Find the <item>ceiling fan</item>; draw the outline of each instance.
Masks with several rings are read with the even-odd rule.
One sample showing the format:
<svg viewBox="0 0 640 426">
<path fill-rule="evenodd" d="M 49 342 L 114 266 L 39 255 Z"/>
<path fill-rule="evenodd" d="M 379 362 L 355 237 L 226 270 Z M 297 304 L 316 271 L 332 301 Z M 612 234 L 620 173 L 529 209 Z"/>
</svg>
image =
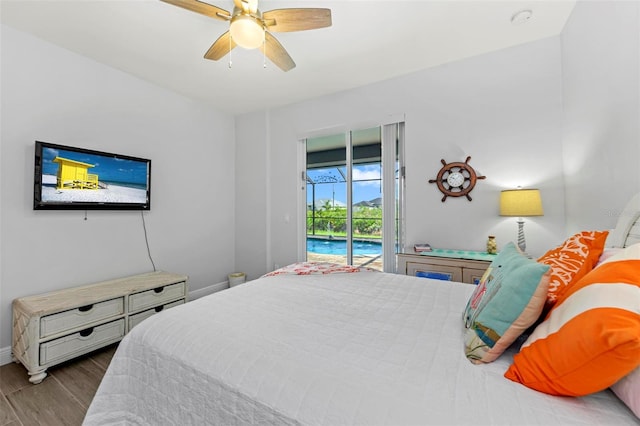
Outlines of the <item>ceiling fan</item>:
<svg viewBox="0 0 640 426">
<path fill-rule="evenodd" d="M 269 59 L 285 72 L 290 70 L 297 65 L 271 32 L 292 32 L 322 28 L 331 26 L 331 9 L 317 8 L 300 8 L 278 9 L 262 12 L 258 8 L 258 0 L 234 0 L 234 8 L 232 13 L 220 8 L 198 0 L 160 0 L 216 19 L 224 20 L 230 23 L 230 28 L 216 40 L 205 54 L 204 58 L 218 61 L 238 45 L 247 49 L 259 48 Z"/>
</svg>

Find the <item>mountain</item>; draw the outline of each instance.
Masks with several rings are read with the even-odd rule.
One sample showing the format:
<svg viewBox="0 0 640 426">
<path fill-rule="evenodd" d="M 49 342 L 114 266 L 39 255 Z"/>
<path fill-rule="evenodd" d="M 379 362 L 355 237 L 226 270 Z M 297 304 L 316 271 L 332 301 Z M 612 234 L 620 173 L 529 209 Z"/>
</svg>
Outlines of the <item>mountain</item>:
<svg viewBox="0 0 640 426">
<path fill-rule="evenodd" d="M 373 207 L 378 208 L 382 207 L 382 199 L 381 197 L 366 201 L 361 201 L 355 204 L 354 203 L 354 207 Z"/>
<path fill-rule="evenodd" d="M 315 201 L 315 209 L 318 210 L 324 209 L 328 201 L 328 206 L 341 207 L 346 207 L 346 204 L 338 200 L 324 199 L 319 199 Z M 355 207 L 363 207 L 382 208 L 382 198 L 379 197 L 368 201 L 361 201 L 352 205 Z M 307 208 L 311 208 L 310 203 Z"/>
<path fill-rule="evenodd" d="M 315 202 L 315 209 L 318 210 L 323 209 L 328 202 L 329 207 L 330 206 L 337 207 L 346 207 L 346 204 L 338 200 L 324 199 L 317 199 Z M 311 208 L 311 205 L 307 206 Z"/>
</svg>

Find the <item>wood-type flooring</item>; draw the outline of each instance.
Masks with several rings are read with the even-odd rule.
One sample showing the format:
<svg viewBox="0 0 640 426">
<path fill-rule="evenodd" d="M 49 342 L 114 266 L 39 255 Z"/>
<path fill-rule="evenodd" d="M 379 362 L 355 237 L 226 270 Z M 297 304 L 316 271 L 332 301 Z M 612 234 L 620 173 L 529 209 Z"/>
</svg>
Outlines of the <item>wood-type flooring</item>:
<svg viewBox="0 0 640 426">
<path fill-rule="evenodd" d="M 29 382 L 27 371 L 21 364 L 13 363 L 0 366 L 0 426 L 26 426 L 39 425 L 54 426 L 58 425 L 65 426 L 81 425 L 88 408 L 116 349 L 117 345 L 113 345 L 48 369 L 48 376 L 40 384 L 34 385 Z"/>
</svg>

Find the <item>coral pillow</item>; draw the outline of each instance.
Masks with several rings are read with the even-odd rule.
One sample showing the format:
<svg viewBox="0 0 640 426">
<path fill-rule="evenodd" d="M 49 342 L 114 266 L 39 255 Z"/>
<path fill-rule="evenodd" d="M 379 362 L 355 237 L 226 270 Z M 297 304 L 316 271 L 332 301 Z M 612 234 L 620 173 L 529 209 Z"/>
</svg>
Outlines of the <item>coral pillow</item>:
<svg viewBox="0 0 640 426">
<path fill-rule="evenodd" d="M 603 251 L 608 231 L 593 231 L 589 232 L 585 231 L 574 235 L 569 238 L 561 245 L 554 249 L 550 250 L 537 260 L 537 261 L 551 266 L 551 276 L 547 299 L 547 309 L 554 305 L 558 297 L 572 285 L 585 275 L 592 270 L 597 263 Z"/>
<path fill-rule="evenodd" d="M 638 418 L 640 418 L 640 367 L 638 367 L 629 374 L 614 384 L 611 388 L 616 395 L 631 409 Z"/>
<path fill-rule="evenodd" d="M 465 336 L 465 354 L 472 363 L 485 363 L 493 361 L 501 354 L 530 326 L 539 318 L 546 299 L 550 273 L 550 267 L 536 262 L 526 257 L 510 241 L 492 262 L 480 281 L 467 304 L 464 314 L 464 324 L 467 329 Z"/>
<path fill-rule="evenodd" d="M 611 386 L 640 365 L 640 261 L 637 257 L 638 247 L 632 246 L 596 268 L 567 290 L 559 299 L 545 320 L 540 324 L 523 344 L 520 352 L 514 356 L 514 361 L 505 374 L 507 378 L 539 391 L 555 395 L 581 396 L 599 391 Z"/>
</svg>

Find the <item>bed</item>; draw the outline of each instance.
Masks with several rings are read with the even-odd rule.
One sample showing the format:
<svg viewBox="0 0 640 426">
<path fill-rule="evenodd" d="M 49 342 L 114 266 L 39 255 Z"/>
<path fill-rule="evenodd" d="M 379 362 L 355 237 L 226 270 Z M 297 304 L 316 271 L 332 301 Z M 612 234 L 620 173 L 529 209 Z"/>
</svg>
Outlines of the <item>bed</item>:
<svg viewBox="0 0 640 426">
<path fill-rule="evenodd" d="M 616 395 L 636 395 L 627 388 L 616 394 L 609 388 L 580 397 L 549 395 L 504 377 L 529 341 L 526 332 L 492 362 L 474 364 L 463 349 L 466 333 L 462 319 L 479 286 L 384 273 L 358 268 L 299 274 L 291 268 L 185 304 L 145 320 L 122 340 L 83 422 L 87 425 L 124 424 L 155 425 L 249 424 L 316 425 L 442 425 L 446 424 L 541 425 L 557 424 L 588 425 L 599 424 L 640 425 L 628 402 Z M 638 242 L 640 195 L 634 198 L 608 238 L 611 246 L 628 254 L 640 253 Z M 620 263 L 615 254 L 593 270 Z M 640 363 L 640 351 L 633 347 L 631 361 Z"/>
</svg>

